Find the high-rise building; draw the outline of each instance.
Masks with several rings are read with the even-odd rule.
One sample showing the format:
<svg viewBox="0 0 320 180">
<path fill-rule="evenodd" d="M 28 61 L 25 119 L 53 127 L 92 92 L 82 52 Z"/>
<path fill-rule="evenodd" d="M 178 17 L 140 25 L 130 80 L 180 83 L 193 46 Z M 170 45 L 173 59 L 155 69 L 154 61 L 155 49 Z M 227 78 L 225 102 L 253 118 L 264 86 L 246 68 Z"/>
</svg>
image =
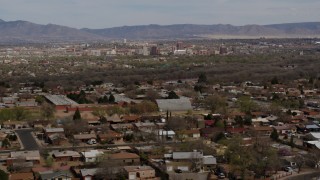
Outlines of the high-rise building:
<svg viewBox="0 0 320 180">
<path fill-rule="evenodd" d="M 220 54 L 227 54 L 228 52 L 228 51 L 227 47 L 223 46 L 220 46 L 219 51 Z"/>
<path fill-rule="evenodd" d="M 159 55 L 160 53 L 160 51 L 157 46 L 152 46 L 150 51 L 150 55 Z"/>
<path fill-rule="evenodd" d="M 176 50 L 182 50 L 183 48 L 183 43 L 181 42 L 177 42 L 176 46 Z"/>
</svg>

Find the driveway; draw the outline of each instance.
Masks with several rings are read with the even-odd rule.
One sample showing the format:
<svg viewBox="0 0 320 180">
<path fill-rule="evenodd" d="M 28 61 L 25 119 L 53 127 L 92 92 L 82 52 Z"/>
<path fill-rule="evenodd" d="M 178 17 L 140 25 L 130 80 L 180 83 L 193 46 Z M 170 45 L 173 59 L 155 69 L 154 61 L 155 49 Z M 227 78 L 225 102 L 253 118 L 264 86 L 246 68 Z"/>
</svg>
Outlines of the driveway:
<svg viewBox="0 0 320 180">
<path fill-rule="evenodd" d="M 31 133 L 32 133 L 32 129 L 18 129 L 20 130 L 15 130 L 15 131 L 19 138 L 22 143 L 22 144 L 24 148 L 24 150 L 39 150 L 39 147 L 37 143 Z"/>
</svg>

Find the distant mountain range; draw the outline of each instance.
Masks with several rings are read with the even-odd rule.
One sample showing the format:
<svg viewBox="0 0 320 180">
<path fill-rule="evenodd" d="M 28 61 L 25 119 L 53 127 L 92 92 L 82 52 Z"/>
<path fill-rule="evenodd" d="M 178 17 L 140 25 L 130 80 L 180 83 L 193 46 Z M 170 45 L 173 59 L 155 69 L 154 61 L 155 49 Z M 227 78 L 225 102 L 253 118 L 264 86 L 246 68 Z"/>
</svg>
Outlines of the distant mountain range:
<svg viewBox="0 0 320 180">
<path fill-rule="evenodd" d="M 104 41 L 114 39 L 122 39 L 124 38 L 138 40 L 177 39 L 202 38 L 258 38 L 262 37 L 271 38 L 307 38 L 320 37 L 320 22 L 292 23 L 268 25 L 253 25 L 237 26 L 220 24 L 214 25 L 199 25 L 189 24 L 167 25 L 156 25 L 128 26 L 100 29 L 79 29 L 63 26 L 51 24 L 43 25 L 33 23 L 26 21 L 4 21 L 0 19 L 0 43 L 26 43 L 49 42 L 77 42 L 100 41 Z"/>
</svg>

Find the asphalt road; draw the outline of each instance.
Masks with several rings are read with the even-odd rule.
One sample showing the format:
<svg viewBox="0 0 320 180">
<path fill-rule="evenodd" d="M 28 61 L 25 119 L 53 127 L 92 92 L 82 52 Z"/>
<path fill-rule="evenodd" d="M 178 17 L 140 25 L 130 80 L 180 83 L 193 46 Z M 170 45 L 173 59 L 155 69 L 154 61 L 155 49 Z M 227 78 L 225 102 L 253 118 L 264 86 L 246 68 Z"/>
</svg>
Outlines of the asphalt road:
<svg viewBox="0 0 320 180">
<path fill-rule="evenodd" d="M 19 130 L 15 130 L 16 133 L 19 137 L 23 145 L 25 151 L 26 150 L 39 150 L 39 147 L 37 143 L 31 133 L 32 133 L 32 129 L 21 129 Z"/>
</svg>

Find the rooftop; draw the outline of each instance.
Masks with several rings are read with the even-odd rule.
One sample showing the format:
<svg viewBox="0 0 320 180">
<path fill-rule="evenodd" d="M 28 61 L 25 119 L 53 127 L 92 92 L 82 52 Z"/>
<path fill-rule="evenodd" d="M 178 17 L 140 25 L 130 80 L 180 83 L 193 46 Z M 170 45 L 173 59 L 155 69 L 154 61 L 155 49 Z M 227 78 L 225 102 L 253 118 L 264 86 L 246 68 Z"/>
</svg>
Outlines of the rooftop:
<svg viewBox="0 0 320 180">
<path fill-rule="evenodd" d="M 70 99 L 63 95 L 52 95 L 46 94 L 48 95 L 45 95 L 46 100 L 47 99 L 52 103 L 57 106 L 58 105 L 77 105 L 79 104 L 74 101 Z"/>
</svg>

